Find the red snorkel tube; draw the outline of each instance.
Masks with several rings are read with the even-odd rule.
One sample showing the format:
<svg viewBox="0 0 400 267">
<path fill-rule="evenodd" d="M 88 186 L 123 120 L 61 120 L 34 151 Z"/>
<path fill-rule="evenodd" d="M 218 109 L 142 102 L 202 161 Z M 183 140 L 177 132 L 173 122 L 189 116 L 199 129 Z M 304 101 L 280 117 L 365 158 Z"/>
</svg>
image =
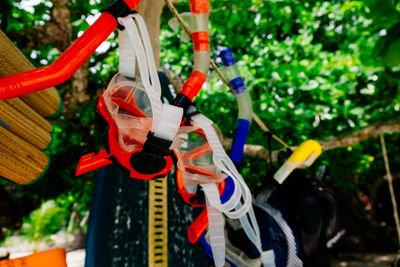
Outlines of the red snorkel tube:
<svg viewBox="0 0 400 267">
<path fill-rule="evenodd" d="M 118 26 L 117 18 L 128 14 L 137 7 L 141 0 L 114 0 L 106 7 L 100 17 L 85 31 L 83 35 L 76 40 L 55 62 L 48 66 L 0 78 L 0 100 L 6 100 L 21 96 L 61 84 L 69 79 L 77 70 L 95 51 L 108 37 Z"/>
<path fill-rule="evenodd" d="M 191 16 L 193 28 L 192 29 L 193 31 L 191 36 L 194 47 L 194 67 L 192 72 L 186 82 L 185 82 L 181 91 L 176 97 L 172 103 L 174 105 L 182 107 L 185 111 L 190 106 L 194 97 L 198 94 L 206 80 L 210 64 L 210 45 L 209 41 L 210 39 L 208 29 L 209 5 L 209 0 L 190 0 L 190 5 L 192 16 Z"/>
</svg>

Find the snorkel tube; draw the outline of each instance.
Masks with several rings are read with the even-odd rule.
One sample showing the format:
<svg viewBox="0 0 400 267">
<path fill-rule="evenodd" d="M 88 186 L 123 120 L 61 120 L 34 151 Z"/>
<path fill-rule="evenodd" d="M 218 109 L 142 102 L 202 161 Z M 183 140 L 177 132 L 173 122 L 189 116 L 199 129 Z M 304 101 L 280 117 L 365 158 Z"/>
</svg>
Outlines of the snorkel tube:
<svg viewBox="0 0 400 267">
<path fill-rule="evenodd" d="M 24 72 L 0 78 L 0 100 L 6 100 L 21 96 L 61 84 L 69 79 L 77 70 L 95 51 L 108 37 L 118 26 L 117 18 L 126 16 L 137 7 L 141 0 L 113 0 L 103 11 L 100 17 L 64 52 L 60 56 L 55 62 L 50 65 L 29 71 Z"/>
<path fill-rule="evenodd" d="M 226 49 L 220 52 L 220 56 L 225 68 L 227 78 L 234 91 L 235 97 L 236 97 L 239 110 L 235 133 L 231 149 L 230 157 L 237 167 L 240 167 L 243 151 L 247 136 L 250 126 L 252 118 L 252 101 L 249 92 L 246 87 L 238 69 L 233 53 L 230 49 Z M 226 180 L 226 192 L 225 190 L 221 197 L 224 199 L 230 197 L 231 192 L 230 188 L 232 185 L 232 180 L 229 176 Z"/>
<path fill-rule="evenodd" d="M 192 72 L 184 84 L 181 92 L 177 95 L 172 104 L 181 107 L 186 111 L 191 104 L 194 97 L 198 94 L 206 80 L 210 64 L 210 45 L 209 41 L 210 39 L 208 30 L 209 18 L 209 0 L 190 0 L 191 19 L 192 33 L 191 37 L 193 42 L 194 50 L 194 67 Z"/>
</svg>

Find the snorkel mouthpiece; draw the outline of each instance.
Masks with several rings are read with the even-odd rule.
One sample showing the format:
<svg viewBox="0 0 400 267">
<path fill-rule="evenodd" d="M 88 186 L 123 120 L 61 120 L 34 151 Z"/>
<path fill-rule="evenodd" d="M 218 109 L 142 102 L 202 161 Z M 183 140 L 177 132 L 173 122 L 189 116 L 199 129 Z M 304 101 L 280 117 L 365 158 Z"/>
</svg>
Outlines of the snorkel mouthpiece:
<svg viewBox="0 0 400 267">
<path fill-rule="evenodd" d="M 169 148 L 173 142 L 171 141 L 160 138 L 154 136 L 154 133 L 148 132 L 147 139 L 143 146 L 142 151 L 134 153 L 131 158 L 130 161 L 132 168 L 141 173 L 150 175 L 162 171 L 166 167 L 167 163 L 165 156 L 170 156 L 172 151 Z M 158 178 L 157 176 L 152 179 Z"/>
</svg>

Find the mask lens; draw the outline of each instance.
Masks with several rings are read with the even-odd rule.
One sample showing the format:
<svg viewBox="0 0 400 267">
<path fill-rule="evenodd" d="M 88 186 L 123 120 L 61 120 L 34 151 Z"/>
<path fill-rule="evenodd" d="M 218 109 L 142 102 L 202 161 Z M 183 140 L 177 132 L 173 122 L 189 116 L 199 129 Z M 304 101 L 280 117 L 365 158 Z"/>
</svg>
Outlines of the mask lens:
<svg viewBox="0 0 400 267">
<path fill-rule="evenodd" d="M 213 155 L 211 147 L 208 143 L 202 130 L 194 127 L 181 127 L 179 136 L 183 142 L 180 148 L 180 153 L 181 157 L 178 161 L 178 167 L 182 174 L 183 184 L 188 193 L 194 193 L 198 184 L 207 183 L 219 183 L 224 180 L 227 176 L 220 171 L 213 163 Z"/>
<path fill-rule="evenodd" d="M 113 78 L 104 94 L 104 98 L 108 112 L 115 122 L 118 128 L 118 138 L 120 147 L 129 153 L 142 147 L 147 137 L 148 131 L 151 130 L 152 124 L 152 113 L 150 101 L 143 87 L 140 83 L 137 82 L 124 77 L 120 75 L 118 75 Z"/>
</svg>

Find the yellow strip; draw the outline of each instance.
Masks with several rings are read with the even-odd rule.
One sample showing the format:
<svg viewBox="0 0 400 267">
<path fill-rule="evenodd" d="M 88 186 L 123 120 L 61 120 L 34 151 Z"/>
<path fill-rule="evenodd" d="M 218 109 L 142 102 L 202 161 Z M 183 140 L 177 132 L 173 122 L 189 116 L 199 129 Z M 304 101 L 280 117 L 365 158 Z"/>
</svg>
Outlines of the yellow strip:
<svg viewBox="0 0 400 267">
<path fill-rule="evenodd" d="M 168 244 L 168 238 L 167 215 L 167 177 L 149 182 L 149 214 L 148 223 L 149 227 L 148 240 L 148 247 L 149 245 L 148 253 L 149 267 L 163 267 L 168 266 L 168 250 L 167 252 Z"/>
</svg>

